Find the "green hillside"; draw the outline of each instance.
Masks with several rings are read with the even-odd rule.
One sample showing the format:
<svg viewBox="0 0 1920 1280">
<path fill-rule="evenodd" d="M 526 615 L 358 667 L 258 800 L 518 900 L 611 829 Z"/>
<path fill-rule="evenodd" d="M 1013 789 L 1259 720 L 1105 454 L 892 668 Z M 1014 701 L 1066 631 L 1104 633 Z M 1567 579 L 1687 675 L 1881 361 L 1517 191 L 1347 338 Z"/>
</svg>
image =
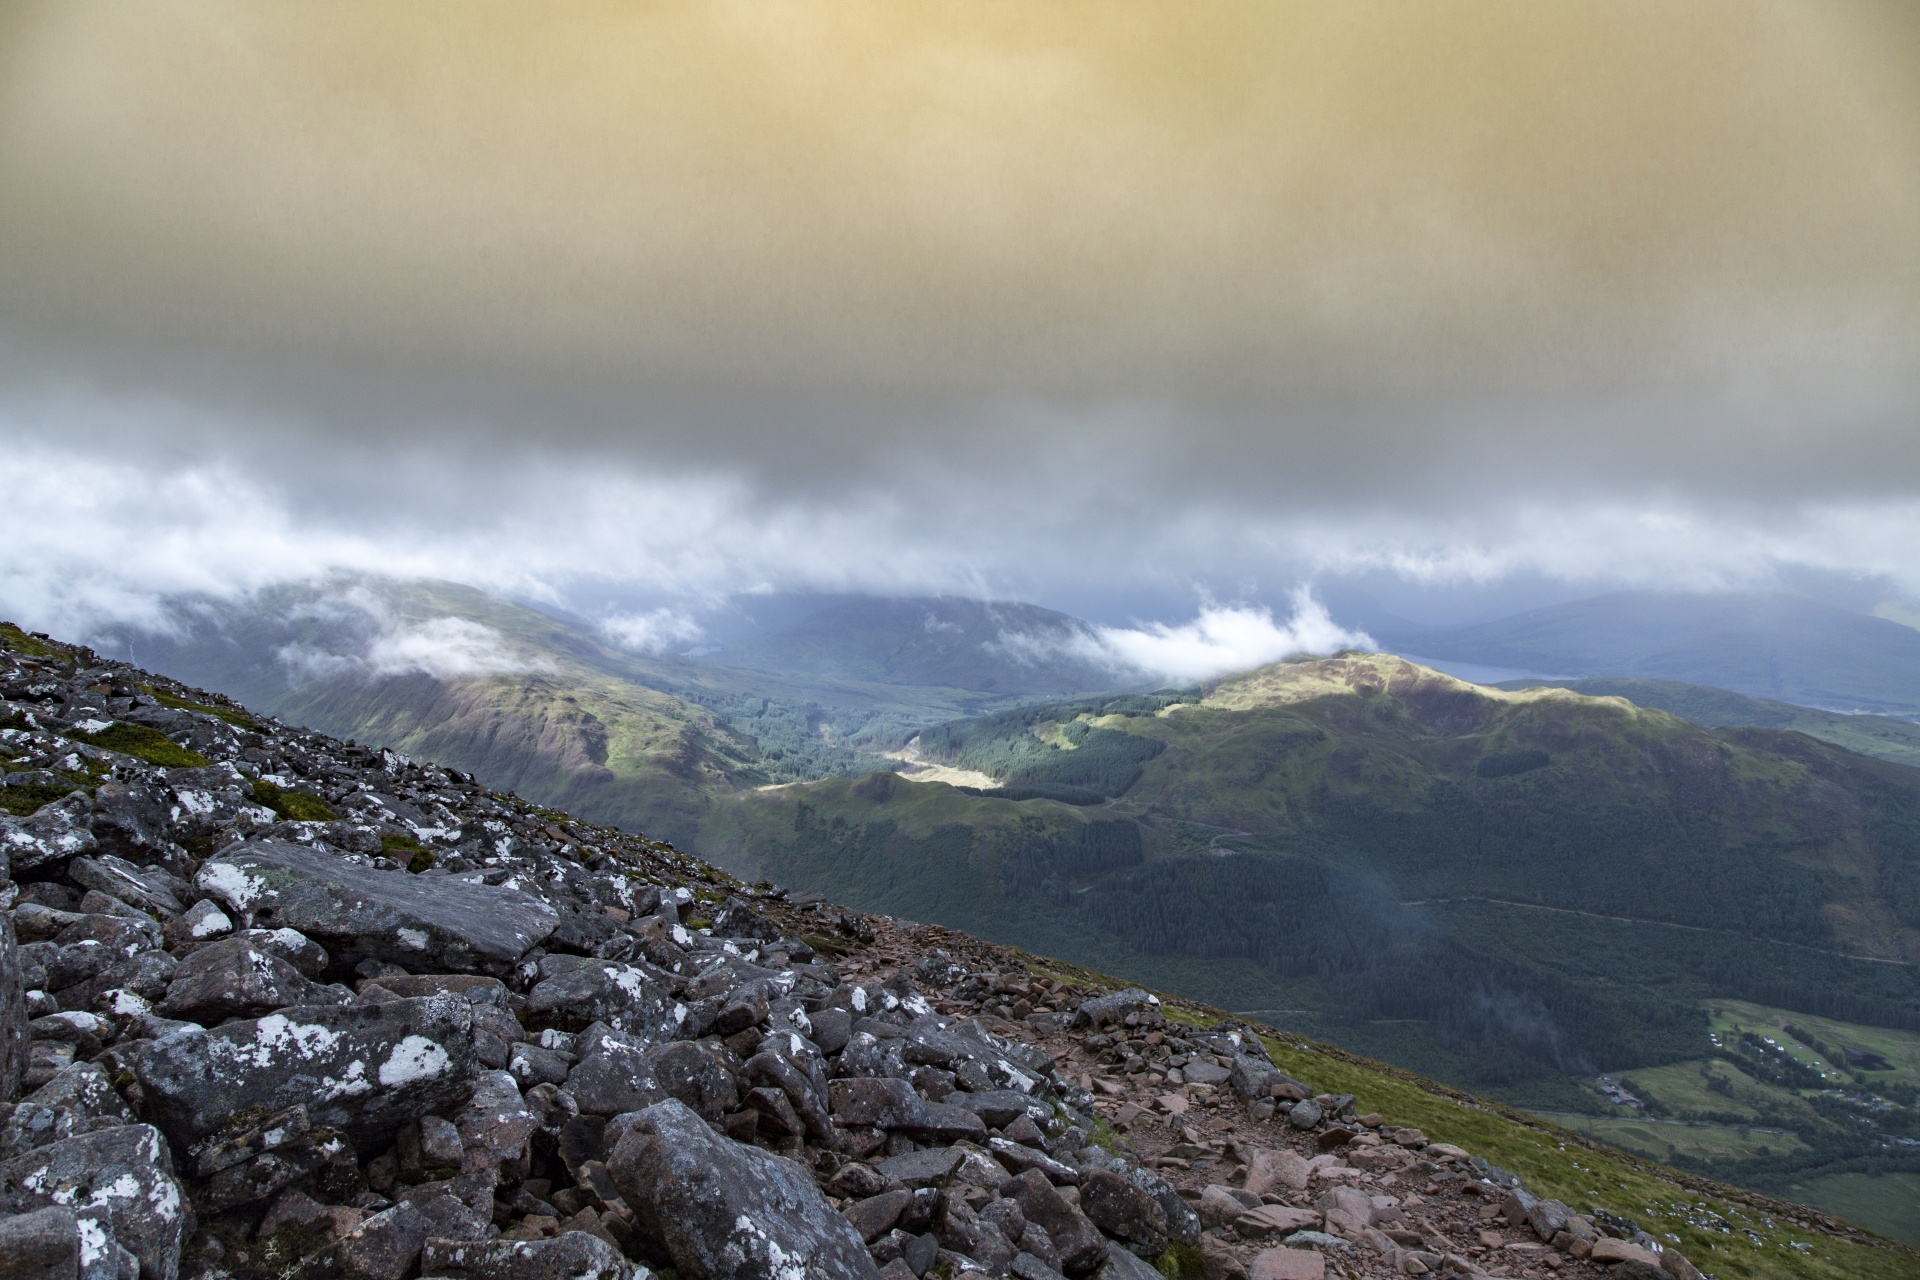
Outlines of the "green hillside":
<svg viewBox="0 0 1920 1280">
<path fill-rule="evenodd" d="M 449 582 L 392 580 L 361 576 L 276 588 L 235 603 L 201 600 L 176 601 L 172 631 L 99 636 L 97 647 L 321 731 L 431 757 L 583 816 L 688 843 L 741 788 L 872 770 L 924 725 L 1011 704 L 1017 696 L 980 688 L 757 670 L 672 654 L 624 652 L 591 628 Z M 1011 607 L 1010 623 L 1038 625 L 1060 615 Z M 959 659 L 937 646 L 915 659 L 929 674 L 943 674 L 934 658 Z M 953 680 L 985 671 L 979 664 L 943 673 Z M 911 630 L 928 631 L 916 613 Z"/>
<path fill-rule="evenodd" d="M 1912 766 L 1920 766 L 1920 724 L 1888 716 L 1843 714 L 1767 699 L 1755 698 L 1723 689 L 1666 680 L 1615 678 L 1576 680 L 1517 680 L 1500 683 L 1499 688 L 1510 690 L 1556 686 L 1592 696 L 1621 696 L 1639 705 L 1664 710 L 1703 727 L 1749 726 L 1801 732 L 1859 753 Z"/>
<path fill-rule="evenodd" d="M 1004 794 L 913 783 L 886 773 L 792 785 L 746 796 L 704 834 L 702 852 L 743 874 L 766 874 L 875 909 L 957 926 L 1213 1001 L 1541 1110 L 1608 1114 L 1589 1077 L 1695 1060 L 1710 1052 L 1708 998 L 1736 999 L 1864 1025 L 1920 1030 L 1920 773 L 1783 731 L 1702 728 L 1663 711 L 1557 689 L 1485 690 L 1387 656 L 1359 655 L 1266 668 L 1204 691 L 1087 699 L 1007 712 L 923 732 L 922 754 L 1004 779 Z M 1719 1151 L 1726 1166 L 1752 1175 L 1807 1146 L 1830 1164 L 1866 1160 L 1879 1170 L 1920 1164 L 1886 1143 L 1920 1119 L 1912 1098 L 1833 1103 L 1852 1118 L 1802 1125 L 1803 1139 Z"/>
</svg>

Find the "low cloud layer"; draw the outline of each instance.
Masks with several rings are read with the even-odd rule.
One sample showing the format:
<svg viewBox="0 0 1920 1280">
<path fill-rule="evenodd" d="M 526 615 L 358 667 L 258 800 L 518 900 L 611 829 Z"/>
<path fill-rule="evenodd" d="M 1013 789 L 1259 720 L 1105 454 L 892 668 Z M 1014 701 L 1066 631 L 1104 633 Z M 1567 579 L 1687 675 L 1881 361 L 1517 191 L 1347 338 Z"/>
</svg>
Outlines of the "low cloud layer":
<svg viewBox="0 0 1920 1280">
<path fill-rule="evenodd" d="M 1181 624 L 1149 623 L 1130 627 L 1100 626 L 1087 633 L 1036 643 L 1123 673 L 1146 673 L 1173 683 L 1198 681 L 1300 655 L 1326 655 L 1346 648 L 1376 648 L 1371 636 L 1339 626 L 1305 587 L 1293 591 L 1293 613 L 1286 621 L 1277 623 L 1270 607 L 1206 604 L 1192 621 Z M 1022 646 L 1018 636 L 1004 642 L 1017 652 Z"/>
</svg>

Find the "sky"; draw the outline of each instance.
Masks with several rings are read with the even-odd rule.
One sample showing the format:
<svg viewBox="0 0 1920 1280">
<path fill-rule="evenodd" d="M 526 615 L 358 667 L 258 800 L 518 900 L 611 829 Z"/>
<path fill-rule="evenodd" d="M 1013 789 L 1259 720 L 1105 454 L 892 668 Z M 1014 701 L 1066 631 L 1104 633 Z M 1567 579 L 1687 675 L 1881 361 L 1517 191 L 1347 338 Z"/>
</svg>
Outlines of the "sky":
<svg viewBox="0 0 1920 1280">
<path fill-rule="evenodd" d="M 1912 617 L 1920 584 L 1920 10 L 1897 1 L 1233 3 L 772 1 L 674 4 L 333 3 L 323 6 L 20 0 L 0 11 L 0 525 L 0 612 L 63 633 L 151 617 L 172 592 L 231 594 L 340 569 L 444 577 L 681 637 L 698 608 L 741 590 L 961 593 L 1033 601 L 1124 628 L 1143 653 L 1158 635 L 1229 636 L 1270 609 L 1270 645 L 1322 626 L 1303 583 L 1351 630 L 1362 598 L 1434 623 L 1626 587 L 1815 589 Z"/>
</svg>

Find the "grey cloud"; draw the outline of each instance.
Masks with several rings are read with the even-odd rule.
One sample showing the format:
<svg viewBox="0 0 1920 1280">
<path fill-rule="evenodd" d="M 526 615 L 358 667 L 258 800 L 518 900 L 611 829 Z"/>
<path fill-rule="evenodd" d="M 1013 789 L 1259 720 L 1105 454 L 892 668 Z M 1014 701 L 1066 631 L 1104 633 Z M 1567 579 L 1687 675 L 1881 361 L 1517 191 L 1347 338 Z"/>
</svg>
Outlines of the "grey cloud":
<svg viewBox="0 0 1920 1280">
<path fill-rule="evenodd" d="M 11 5 L 0 26 L 0 425 L 18 479 L 0 522 L 21 565 L 0 571 L 0 604 L 40 619 L 139 615 L 160 590 L 232 590 L 336 568 L 435 574 L 632 618 L 762 587 L 961 592 L 1043 598 L 1127 624 L 1142 601 L 1192 617 L 1198 595 L 1282 607 L 1300 581 L 1383 573 L 1417 583 L 1747 584 L 1797 568 L 1866 577 L 1911 594 L 1920 480 L 1920 39 L 1910 7 L 1870 1 L 1443 6 L 1210 3 L 1089 19 L 1075 6 L 722 5 L 335 5 L 319 11 L 209 3 L 184 14 L 83 1 Z"/>
</svg>

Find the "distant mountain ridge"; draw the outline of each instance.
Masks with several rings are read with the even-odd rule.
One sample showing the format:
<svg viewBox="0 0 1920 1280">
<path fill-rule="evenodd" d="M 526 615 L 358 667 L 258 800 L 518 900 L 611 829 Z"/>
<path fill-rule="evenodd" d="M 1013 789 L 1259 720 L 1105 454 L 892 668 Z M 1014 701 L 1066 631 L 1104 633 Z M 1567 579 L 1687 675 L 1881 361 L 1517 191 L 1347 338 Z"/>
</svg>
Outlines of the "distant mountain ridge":
<svg viewBox="0 0 1920 1280">
<path fill-rule="evenodd" d="M 887 597 L 837 595 L 782 599 L 772 609 L 745 598 L 735 607 L 772 614 L 773 624 L 704 656 L 716 664 L 797 676 L 918 686 L 942 686 L 1001 695 L 1056 695 L 1112 688 L 1126 682 L 1127 674 L 1073 655 L 1074 642 L 1092 639 L 1093 627 L 1079 618 L 1030 604 L 949 597 Z"/>
<path fill-rule="evenodd" d="M 1582 678 L 1636 677 L 1714 686 L 1752 696 L 1843 712 L 1920 716 L 1920 631 L 1882 618 L 1843 610 L 1808 597 L 1778 592 L 1684 595 L 1647 592 L 1619 592 L 1522 613 L 1471 627 L 1392 634 L 1382 638 L 1395 650 L 1430 658 Z"/>
<path fill-rule="evenodd" d="M 1749 696 L 1713 687 L 1656 679 L 1598 678 L 1577 680 L 1526 679 L 1500 682 L 1496 687 L 1509 690 L 1554 686 L 1595 697 L 1623 697 L 1636 704 L 1670 712 L 1702 727 L 1753 727 L 1800 732 L 1858 753 L 1920 768 L 1920 725 L 1893 716 L 1851 715 Z"/>
</svg>

